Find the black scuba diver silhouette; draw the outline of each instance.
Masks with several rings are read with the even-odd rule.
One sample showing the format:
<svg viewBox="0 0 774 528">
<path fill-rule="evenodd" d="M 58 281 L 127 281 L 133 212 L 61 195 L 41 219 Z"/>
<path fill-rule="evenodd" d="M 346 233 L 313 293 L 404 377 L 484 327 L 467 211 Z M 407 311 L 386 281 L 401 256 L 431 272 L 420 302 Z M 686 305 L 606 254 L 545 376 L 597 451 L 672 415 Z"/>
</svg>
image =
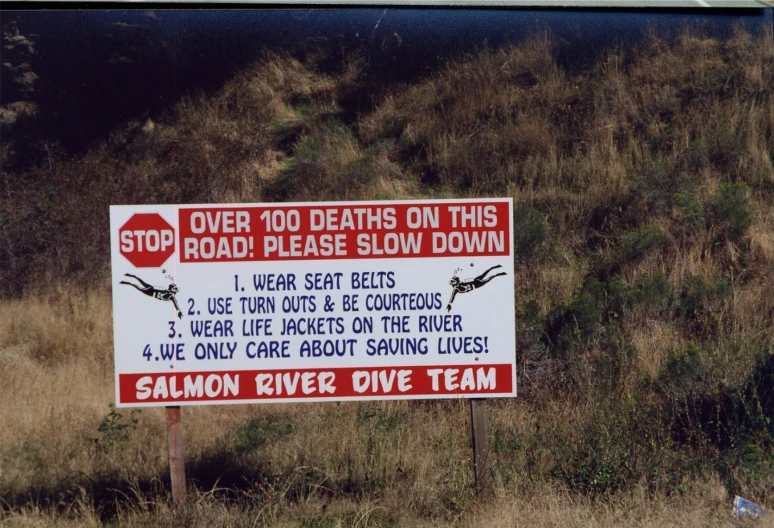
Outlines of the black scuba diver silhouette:
<svg viewBox="0 0 774 528">
<path fill-rule="evenodd" d="M 125 276 L 131 277 L 137 280 L 142 286 L 137 285 L 127 281 L 121 281 L 120 284 L 128 285 L 133 287 L 144 294 L 159 300 L 166 301 L 171 301 L 175 307 L 178 316 L 181 320 L 183 315 L 176 300 L 175 294 L 179 291 L 177 286 L 172 282 L 166 290 L 158 289 L 147 283 L 135 275 L 126 273 Z"/>
<path fill-rule="evenodd" d="M 474 290 L 486 284 L 493 279 L 499 276 L 505 276 L 507 273 L 501 272 L 486 278 L 486 275 L 494 269 L 501 268 L 501 265 L 497 265 L 488 269 L 480 275 L 472 279 L 460 280 L 455 274 L 450 281 L 450 285 L 452 286 L 452 294 L 448 304 L 447 305 L 447 312 L 451 311 L 451 308 L 457 293 L 466 293 Z"/>
</svg>

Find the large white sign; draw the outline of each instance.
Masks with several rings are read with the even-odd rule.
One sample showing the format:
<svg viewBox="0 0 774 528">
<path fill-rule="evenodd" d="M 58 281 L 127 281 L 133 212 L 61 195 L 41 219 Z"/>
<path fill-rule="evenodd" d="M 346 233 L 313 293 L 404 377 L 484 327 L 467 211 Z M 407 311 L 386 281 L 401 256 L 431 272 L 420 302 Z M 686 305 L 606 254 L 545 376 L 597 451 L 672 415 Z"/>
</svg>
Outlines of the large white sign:
<svg viewBox="0 0 774 528">
<path fill-rule="evenodd" d="M 512 201 L 508 199 L 280 204 L 117 206 L 110 207 L 116 396 L 118 406 L 158 406 L 192 404 L 516 396 Z"/>
</svg>

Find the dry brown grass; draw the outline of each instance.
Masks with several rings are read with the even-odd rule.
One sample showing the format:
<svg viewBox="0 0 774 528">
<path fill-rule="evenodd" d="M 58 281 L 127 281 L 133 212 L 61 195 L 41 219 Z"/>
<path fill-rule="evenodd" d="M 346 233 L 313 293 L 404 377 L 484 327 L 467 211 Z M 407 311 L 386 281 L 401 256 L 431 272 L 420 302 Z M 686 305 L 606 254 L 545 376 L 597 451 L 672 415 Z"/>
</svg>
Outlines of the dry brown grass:
<svg viewBox="0 0 774 528">
<path fill-rule="evenodd" d="M 60 518 L 21 497 L 53 494 L 51 499 L 68 503 L 68 511 L 84 522 L 98 518 L 93 509 L 94 486 L 113 484 L 124 489 L 133 482 L 165 480 L 166 458 L 163 409 L 143 409 L 135 432 L 100 451 L 92 442 L 92 438 L 106 439 L 97 429 L 113 398 L 109 297 L 85 292 L 76 295 L 70 288 L 47 296 L 4 302 L 0 308 L 0 358 L 3 364 L 0 376 L 4 404 L 0 417 L 0 489 L 5 500 L 21 504 L 19 523 L 56 521 Z M 309 487 L 310 498 L 324 497 L 326 487 L 338 488 L 344 480 L 368 487 L 372 479 L 396 493 L 394 509 L 399 502 L 414 511 L 447 510 L 441 495 L 455 492 L 460 500 L 469 493 L 469 456 L 465 435 L 465 407 L 459 402 L 442 406 L 451 412 L 424 411 L 412 412 L 407 402 L 387 402 L 379 404 L 345 404 L 196 407 L 183 409 L 186 457 L 195 468 L 188 477 L 214 481 L 225 467 L 218 467 L 218 457 L 229 459 L 228 448 L 235 445 L 238 430 L 250 418 L 263 415 L 278 416 L 293 429 L 281 442 L 271 443 L 241 461 L 243 471 L 256 471 L 255 478 L 282 476 L 267 495 L 282 495 L 284 488 Z M 423 456 L 436 451 L 436 457 Z"/>
<path fill-rule="evenodd" d="M 181 514 L 189 526 L 252 524 L 286 526 L 302 524 L 328 526 L 701 526 L 730 524 L 729 504 L 724 486 L 716 480 L 696 484 L 681 498 L 669 498 L 642 491 L 598 501 L 543 482 L 560 454 L 554 446 L 594 419 L 593 407 L 562 401 L 540 403 L 540 414 L 526 400 L 492 402 L 492 429 L 512 431 L 525 441 L 546 433 L 553 439 L 538 448 L 538 462 L 530 467 L 520 452 L 511 452 L 506 460 L 495 462 L 498 499 L 489 507 L 476 507 L 471 499 L 472 474 L 465 402 L 285 405 L 188 407 L 183 410 L 185 448 L 189 480 L 212 483 L 215 488 L 192 489 L 192 498 Z M 129 526 L 177 525 L 162 484 L 167 478 L 163 409 L 144 409 L 130 437 L 100 451 L 90 440 L 103 436 L 96 430 L 112 398 L 110 298 L 93 292 L 74 293 L 72 286 L 45 296 L 2 302 L 0 316 L 0 382 L 4 404 L 0 413 L 0 487 L 5 501 L 4 522 L 10 526 L 99 525 L 114 508 L 117 522 Z M 247 420 L 269 416 L 291 425 L 289 432 L 239 459 L 232 454 Z M 257 482 L 230 494 L 215 480 L 222 475 L 236 485 L 243 478 Z M 111 504 L 101 493 L 100 486 L 118 488 Z M 353 485 L 359 492 L 345 492 Z"/>
<path fill-rule="evenodd" d="M 155 513 L 144 511 L 127 511 L 120 516 L 120 525 L 133 527 L 178 526 L 183 522 L 192 527 L 217 526 L 272 526 L 281 527 L 304 526 L 355 527 L 361 528 L 386 526 L 405 527 L 425 527 L 456 526 L 465 527 L 610 528 L 623 526 L 639 528 L 667 528 L 773 526 L 766 519 L 745 522 L 729 520 L 724 491 L 720 486 L 707 492 L 703 490 L 686 498 L 655 501 L 632 498 L 598 504 L 559 491 L 548 489 L 533 496 L 515 495 L 505 498 L 499 498 L 487 505 L 473 508 L 454 522 L 446 523 L 419 518 L 393 511 L 382 502 L 337 500 L 326 503 L 314 501 L 290 506 L 279 515 L 243 507 L 227 507 L 207 494 L 199 494 L 184 513 L 175 516 L 168 506 L 161 505 Z M 30 510 L 6 519 L 6 525 L 13 527 L 83 526 L 101 526 L 100 521 L 87 509 L 72 512 L 71 517 L 53 516 L 45 512 Z M 709 489 L 713 483 L 698 486 Z"/>
</svg>

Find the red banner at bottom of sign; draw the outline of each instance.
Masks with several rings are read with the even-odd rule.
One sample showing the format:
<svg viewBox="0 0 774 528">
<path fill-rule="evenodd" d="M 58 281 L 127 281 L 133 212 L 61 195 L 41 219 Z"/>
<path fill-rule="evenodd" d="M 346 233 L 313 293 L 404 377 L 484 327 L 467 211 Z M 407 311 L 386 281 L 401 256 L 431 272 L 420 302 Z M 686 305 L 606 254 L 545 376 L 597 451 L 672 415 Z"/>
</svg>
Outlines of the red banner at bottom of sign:
<svg viewBox="0 0 774 528">
<path fill-rule="evenodd" d="M 473 365 L 308 369 L 252 370 L 142 374 L 119 374 L 119 400 L 120 405 L 189 402 L 265 401 L 294 399 L 301 400 L 352 400 L 379 397 L 393 398 L 412 397 L 480 396 L 509 395 L 514 393 L 513 365 L 509 364 Z"/>
</svg>

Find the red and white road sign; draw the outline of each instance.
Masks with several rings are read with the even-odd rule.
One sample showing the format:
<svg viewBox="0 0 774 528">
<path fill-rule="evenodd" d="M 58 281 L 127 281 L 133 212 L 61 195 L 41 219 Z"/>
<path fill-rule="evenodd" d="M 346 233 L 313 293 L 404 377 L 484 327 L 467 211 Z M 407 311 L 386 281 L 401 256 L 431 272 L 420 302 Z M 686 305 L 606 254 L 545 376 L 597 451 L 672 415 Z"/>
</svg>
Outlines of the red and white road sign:
<svg viewBox="0 0 774 528">
<path fill-rule="evenodd" d="M 283 402 L 516 396 L 516 392 L 512 199 L 487 199 L 315 203 L 112 206 L 111 231 L 116 401 L 118 406 L 151 406 Z"/>
<path fill-rule="evenodd" d="M 119 229 L 120 253 L 137 268 L 144 268 L 159 267 L 166 262 L 175 250 L 175 232 L 171 225 L 157 213 L 136 213 Z"/>
</svg>

